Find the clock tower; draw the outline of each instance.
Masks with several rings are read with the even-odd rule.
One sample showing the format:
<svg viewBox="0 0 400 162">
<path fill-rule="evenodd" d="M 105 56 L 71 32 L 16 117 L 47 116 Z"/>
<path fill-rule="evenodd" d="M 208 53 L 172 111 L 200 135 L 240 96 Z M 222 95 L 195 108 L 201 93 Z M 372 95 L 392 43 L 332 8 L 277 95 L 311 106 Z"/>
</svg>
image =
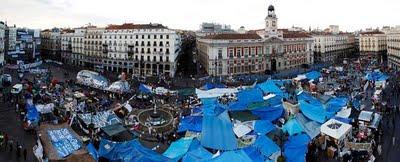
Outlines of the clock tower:
<svg viewBox="0 0 400 162">
<path fill-rule="evenodd" d="M 266 18 L 265 19 L 265 38 L 275 37 L 279 37 L 278 26 L 277 28 L 278 24 L 277 17 L 275 13 L 275 9 L 273 5 L 270 5 L 268 8 L 268 14 Z"/>
</svg>

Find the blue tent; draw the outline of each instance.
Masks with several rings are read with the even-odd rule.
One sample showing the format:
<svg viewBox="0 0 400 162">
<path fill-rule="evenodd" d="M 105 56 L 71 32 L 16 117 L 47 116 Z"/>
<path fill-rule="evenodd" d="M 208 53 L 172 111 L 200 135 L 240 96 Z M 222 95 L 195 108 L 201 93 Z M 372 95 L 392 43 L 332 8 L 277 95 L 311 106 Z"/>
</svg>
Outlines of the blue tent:
<svg viewBox="0 0 400 162">
<path fill-rule="evenodd" d="M 320 123 L 324 123 L 328 118 L 327 119 L 327 114 L 325 110 L 322 106 L 318 106 L 305 102 L 307 101 L 301 100 L 299 101 L 300 105 L 300 109 L 303 114 L 308 118 L 315 121 Z"/>
<path fill-rule="evenodd" d="M 214 149 L 221 150 L 233 150 L 237 148 L 237 140 L 235 135 L 233 131 L 233 124 L 232 124 L 227 111 L 226 110 L 220 113 L 213 113 L 216 111 L 205 111 L 204 116 L 203 114 L 202 131 L 201 142 L 202 146 Z"/>
<path fill-rule="evenodd" d="M 258 87 L 266 94 L 271 93 L 282 96 L 284 95 L 283 91 L 277 86 L 273 80 L 266 80 L 268 81 L 258 84 L 257 87 Z"/>
<path fill-rule="evenodd" d="M 320 78 L 321 77 L 321 73 L 316 71 L 312 71 L 305 74 L 305 75 L 307 79 L 312 80 L 316 80 Z"/>
<path fill-rule="evenodd" d="M 97 151 L 93 144 L 91 143 L 89 143 L 86 147 L 89 153 L 93 158 L 95 161 L 98 161 L 99 156 Z"/>
<path fill-rule="evenodd" d="M 143 93 L 150 94 L 148 93 L 152 93 L 152 90 L 150 86 L 142 84 L 140 84 L 139 87 L 139 91 Z"/>
<path fill-rule="evenodd" d="M 282 105 L 275 105 L 277 106 L 265 107 L 250 111 L 253 112 L 251 113 L 259 117 L 260 119 L 265 120 L 274 121 L 280 118 L 284 113 L 284 109 Z"/>
<path fill-rule="evenodd" d="M 178 132 L 192 131 L 193 132 L 201 132 L 202 128 L 202 121 L 203 117 L 201 116 L 185 116 L 187 117 L 182 117 L 179 124 L 178 128 Z"/>
<path fill-rule="evenodd" d="M 258 137 L 253 145 L 260 150 L 260 151 L 265 157 L 269 157 L 270 156 L 274 153 L 279 151 L 280 149 L 278 145 L 269 138 L 267 136 L 263 135 Z"/>
<path fill-rule="evenodd" d="M 265 162 L 267 158 L 267 157 L 264 156 L 259 149 L 254 146 L 251 146 L 247 147 L 243 149 L 246 153 L 251 159 L 254 162 Z"/>
<path fill-rule="evenodd" d="M 341 110 L 343 107 L 347 105 L 348 99 L 344 97 L 338 97 L 330 99 L 328 103 L 326 104 L 326 108 L 327 112 L 330 112 L 334 114 Z"/>
<path fill-rule="evenodd" d="M 370 72 L 366 74 L 366 79 L 370 81 L 384 81 L 388 79 L 389 79 L 389 77 L 381 72 L 379 71 L 372 71 L 374 72 Z"/>
<path fill-rule="evenodd" d="M 262 134 L 266 134 L 270 132 L 275 129 L 275 126 L 270 122 L 272 121 L 266 120 L 257 120 L 256 122 L 255 120 L 254 131 L 257 133 Z"/>
<path fill-rule="evenodd" d="M 30 121 L 35 122 L 39 120 L 39 113 L 36 108 L 35 105 L 31 104 L 26 104 L 26 107 L 25 107 L 27 114 L 26 113 L 26 118 Z"/>
<path fill-rule="evenodd" d="M 304 130 L 301 125 L 297 120 L 296 118 L 291 118 L 293 119 L 288 120 L 284 125 L 282 128 L 284 132 L 288 132 L 288 133 L 290 136 L 300 133 L 304 132 Z"/>
<path fill-rule="evenodd" d="M 188 152 L 187 154 L 183 156 L 182 161 L 183 162 L 206 162 L 211 161 L 213 154 L 208 151 L 204 148 L 202 147 L 198 147 L 198 148 Z"/>
<path fill-rule="evenodd" d="M 120 161 L 141 162 L 167 162 L 172 161 L 172 160 L 157 153 L 152 150 L 149 149 L 142 146 L 136 139 L 134 140 L 129 141 L 125 142 L 115 142 L 104 139 L 101 139 L 99 148 L 98 153 L 100 157 L 103 157 L 111 161 Z"/>
<path fill-rule="evenodd" d="M 311 104 L 319 107 L 321 107 L 324 105 L 319 100 L 307 92 L 303 91 L 301 92 L 297 95 L 298 100 L 302 100 L 306 101 Z"/>
<path fill-rule="evenodd" d="M 177 161 L 181 159 L 188 151 L 192 143 L 193 139 L 193 137 L 185 137 L 187 138 L 182 138 L 172 143 L 168 148 L 163 154 L 163 156 L 167 157 L 171 159 L 173 159 L 173 161 Z"/>
<path fill-rule="evenodd" d="M 229 109 L 235 111 L 237 111 L 246 110 L 248 106 L 250 103 L 259 102 L 263 101 L 263 94 L 261 90 L 257 88 L 251 88 L 253 89 L 248 89 L 240 91 L 237 96 L 237 101 L 233 103 L 229 104 Z"/>
<path fill-rule="evenodd" d="M 234 151 L 230 151 L 224 152 L 219 156 L 211 160 L 213 162 L 252 162 L 251 158 L 247 155 L 245 151 L 241 150 L 236 150 Z"/>
<path fill-rule="evenodd" d="M 286 162 L 304 162 L 305 160 L 305 156 L 307 152 L 308 143 L 310 142 L 310 138 L 305 134 L 302 134 L 294 136 L 289 136 L 289 137 L 288 141 L 285 142 L 284 147 L 284 155 L 286 159 Z"/>
<path fill-rule="evenodd" d="M 207 82 L 205 85 L 200 88 L 200 89 L 207 90 L 213 89 L 216 88 L 226 88 L 226 86 L 222 84 L 215 84 Z"/>
</svg>

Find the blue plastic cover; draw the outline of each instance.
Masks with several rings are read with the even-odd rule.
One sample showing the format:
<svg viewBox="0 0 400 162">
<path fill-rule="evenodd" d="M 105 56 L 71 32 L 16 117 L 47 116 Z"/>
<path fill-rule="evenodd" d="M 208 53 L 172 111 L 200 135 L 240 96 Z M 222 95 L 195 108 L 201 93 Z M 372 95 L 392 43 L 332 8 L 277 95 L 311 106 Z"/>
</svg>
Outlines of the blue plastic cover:
<svg viewBox="0 0 400 162">
<path fill-rule="evenodd" d="M 352 120 L 353 119 L 348 118 L 344 118 L 335 116 L 333 119 L 337 120 L 344 123 L 350 124 Z"/>
<path fill-rule="evenodd" d="M 95 161 L 98 161 L 99 155 L 98 157 L 98 153 L 96 149 L 92 143 L 89 143 L 86 147 L 90 155 L 92 156 Z"/>
<path fill-rule="evenodd" d="M 142 146 L 136 139 L 134 140 L 123 142 L 115 142 L 104 139 L 101 139 L 99 148 L 98 152 L 100 157 L 103 157 L 111 161 L 118 161 L 139 162 L 168 162 L 172 161 L 172 160 L 157 153 L 149 149 Z"/>
<path fill-rule="evenodd" d="M 33 121 L 38 121 L 39 119 L 39 113 L 36 108 L 35 105 L 31 104 L 26 104 L 26 109 L 27 113 L 26 118 L 30 121 L 35 122 Z"/>
<path fill-rule="evenodd" d="M 258 84 L 257 87 L 258 87 L 266 94 L 271 93 L 282 96 L 284 95 L 283 91 L 277 86 L 273 80 L 266 80 L 268 81 Z"/>
<path fill-rule="evenodd" d="M 77 150 L 78 150 L 81 148 L 81 144 L 76 137 L 73 136 L 67 128 L 61 128 L 63 129 L 59 129 L 49 130 L 47 132 L 48 134 L 52 144 L 57 152 L 59 156 L 63 158 L 71 154 Z"/>
<path fill-rule="evenodd" d="M 255 120 L 254 131 L 257 133 L 262 134 L 266 134 L 270 132 L 275 129 L 275 126 L 270 122 L 272 121 L 266 120 L 257 120 L 256 122 Z"/>
<path fill-rule="evenodd" d="M 319 107 L 323 107 L 323 104 L 316 98 L 307 92 L 303 91 L 299 93 L 297 97 L 299 99 L 297 100 L 302 100 L 306 101 L 311 104 Z"/>
<path fill-rule="evenodd" d="M 198 148 L 188 152 L 187 154 L 183 156 L 182 161 L 183 162 L 207 162 L 211 160 L 213 155 L 213 154 L 208 151 L 204 148 L 202 147 L 198 147 Z"/>
<path fill-rule="evenodd" d="M 285 142 L 284 147 L 284 155 L 286 159 L 286 162 L 305 162 L 305 158 L 307 151 L 309 141 L 310 143 L 310 138 L 305 134 L 301 134 L 299 135 L 293 136 L 289 136 L 289 137 L 288 141 Z"/>
<path fill-rule="evenodd" d="M 251 111 L 252 113 L 253 114 L 257 116 L 261 119 L 264 120 L 268 120 L 272 122 L 280 118 L 284 113 L 284 109 L 282 105 L 275 105 L 277 106 L 267 107 L 260 108 Z"/>
<path fill-rule="evenodd" d="M 301 100 L 299 101 L 300 105 L 300 109 L 303 114 L 308 118 L 317 122 L 322 123 L 323 123 L 328 119 L 327 116 L 325 109 L 321 106 L 312 105 L 312 104 L 305 102 L 307 101 Z"/>
<path fill-rule="evenodd" d="M 274 153 L 279 151 L 280 149 L 278 145 L 269 138 L 267 136 L 263 135 L 264 136 L 259 136 L 256 140 L 254 144 L 255 147 L 259 149 L 262 154 L 266 157 L 268 157 L 272 155 Z"/>
<path fill-rule="evenodd" d="M 213 162 L 252 162 L 252 160 L 246 153 L 243 149 L 239 150 L 231 151 L 224 152 L 219 156 L 211 160 Z"/>
<path fill-rule="evenodd" d="M 283 128 L 282 126 L 284 132 L 288 132 L 289 135 L 292 136 L 296 134 L 298 134 L 304 132 L 304 131 L 301 125 L 297 120 L 296 118 L 293 118 L 289 120 L 284 124 Z"/>
<path fill-rule="evenodd" d="M 217 115 L 208 114 L 204 114 L 203 118 L 202 127 L 202 131 L 201 142 L 202 146 L 214 149 L 221 150 L 233 150 L 237 148 L 237 140 L 235 135 L 233 131 L 233 124 L 232 124 L 228 114 L 227 111 L 223 111 L 223 112 Z"/>
<path fill-rule="evenodd" d="M 381 72 L 379 71 L 372 71 L 374 72 L 370 72 L 366 74 L 366 79 L 370 81 L 384 81 L 388 79 L 389 79 L 389 77 Z"/>
<path fill-rule="evenodd" d="M 247 147 L 243 149 L 246 153 L 251 159 L 254 162 L 265 162 L 267 158 L 267 157 L 264 156 L 259 149 L 254 146 L 251 146 Z"/>
<path fill-rule="evenodd" d="M 172 161 L 177 161 L 181 159 L 187 152 L 188 151 L 191 144 L 193 140 L 193 137 L 184 137 L 172 143 L 168 148 L 162 155 L 169 158 L 174 160 Z"/>
<path fill-rule="evenodd" d="M 216 88 L 226 88 L 226 86 L 222 84 L 215 84 L 207 82 L 204 86 L 201 87 L 201 89 L 206 90 L 208 90 Z"/>
<path fill-rule="evenodd" d="M 142 84 L 140 84 L 139 87 L 139 91 L 143 93 L 148 93 L 146 94 L 152 93 L 152 90 L 150 86 Z"/>
<path fill-rule="evenodd" d="M 347 105 L 348 99 L 344 97 L 338 97 L 330 99 L 328 103 L 326 104 L 326 108 L 327 112 L 331 112 L 335 114 L 336 113 L 342 109 L 343 107 Z"/>
<path fill-rule="evenodd" d="M 187 131 L 196 132 L 201 132 L 202 128 L 202 121 L 203 117 L 201 116 L 185 116 L 187 117 L 182 117 L 179 124 L 178 128 L 178 132 L 183 132 Z"/>
<path fill-rule="evenodd" d="M 310 72 L 305 74 L 306 78 L 310 80 L 317 80 L 321 77 L 321 73 L 316 71 L 312 71 Z"/>
<path fill-rule="evenodd" d="M 256 88 L 251 88 L 253 89 L 248 89 L 240 91 L 237 96 L 237 101 L 233 103 L 229 104 L 229 109 L 233 111 L 237 111 L 246 110 L 248 106 L 250 103 L 259 102 L 263 101 L 263 93 L 260 89 Z"/>
</svg>

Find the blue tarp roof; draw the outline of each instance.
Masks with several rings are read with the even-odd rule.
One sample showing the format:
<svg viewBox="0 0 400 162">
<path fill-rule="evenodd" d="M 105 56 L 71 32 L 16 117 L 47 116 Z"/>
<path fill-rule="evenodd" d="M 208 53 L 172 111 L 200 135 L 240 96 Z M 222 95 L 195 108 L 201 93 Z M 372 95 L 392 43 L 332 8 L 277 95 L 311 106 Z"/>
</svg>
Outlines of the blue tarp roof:
<svg viewBox="0 0 400 162">
<path fill-rule="evenodd" d="M 52 144 L 54 148 L 57 152 L 60 157 L 63 158 L 71 154 L 77 150 L 79 150 L 81 147 L 81 143 L 76 137 L 72 135 L 69 129 L 65 128 L 60 128 L 62 129 L 51 129 L 47 131 L 49 137 Z"/>
<path fill-rule="evenodd" d="M 267 136 L 263 135 L 258 137 L 253 145 L 260 150 L 260 151 L 265 157 L 269 157 L 270 156 L 274 153 L 279 151 L 280 149 L 278 145 L 269 138 Z"/>
<path fill-rule="evenodd" d="M 217 84 L 209 83 L 210 82 L 207 83 L 199 89 L 208 90 L 216 88 L 226 88 L 226 86 L 222 84 Z"/>
<path fill-rule="evenodd" d="M 93 144 L 91 143 L 89 143 L 86 147 L 89 153 L 93 158 L 95 161 L 98 161 L 99 156 L 97 151 Z"/>
<path fill-rule="evenodd" d="M 272 123 L 271 121 L 267 120 L 257 120 L 256 122 L 255 120 L 254 130 L 256 133 L 263 134 L 263 135 L 266 134 L 275 129 L 275 127 Z"/>
<path fill-rule="evenodd" d="M 193 137 L 185 137 L 173 142 L 172 143 L 168 148 L 163 154 L 163 156 L 167 157 L 176 161 L 180 160 L 188 151 L 193 140 Z"/>
<path fill-rule="evenodd" d="M 261 153 L 259 149 L 254 146 L 250 146 L 248 147 L 247 147 L 243 149 L 246 153 L 251 159 L 254 162 L 265 162 L 267 158 L 268 157 L 266 157 Z"/>
<path fill-rule="evenodd" d="M 98 153 L 100 157 L 103 157 L 111 161 L 119 161 L 140 162 L 161 162 L 172 161 L 172 160 L 157 153 L 149 149 L 142 146 L 137 140 L 133 140 L 125 142 L 115 142 L 104 139 L 101 139 Z"/>
<path fill-rule="evenodd" d="M 291 118 L 293 119 L 288 120 L 284 125 L 282 128 L 284 132 L 288 132 L 288 133 L 290 136 L 301 133 L 301 132 L 305 132 L 304 131 L 301 125 L 297 120 L 296 118 Z"/>
<path fill-rule="evenodd" d="M 307 92 L 305 91 L 300 92 L 297 96 L 298 100 L 302 100 L 306 101 L 311 104 L 317 106 L 321 106 L 322 108 L 323 104 L 319 100 Z"/>
<path fill-rule="evenodd" d="M 289 136 L 289 137 L 288 141 L 285 142 L 284 147 L 284 155 L 286 159 L 286 162 L 304 162 L 307 151 L 308 143 L 310 142 L 310 138 L 305 134 L 302 134 L 294 136 Z"/>
<path fill-rule="evenodd" d="M 147 85 L 141 84 L 139 86 L 139 91 L 143 93 L 152 93 L 151 87 Z"/>
<path fill-rule="evenodd" d="M 256 88 L 251 88 L 253 89 L 248 89 L 240 91 L 237 95 L 237 99 L 238 99 L 236 102 L 229 104 L 229 109 L 235 111 L 246 110 L 248 106 L 250 103 L 259 102 L 263 101 L 263 93 L 260 89 Z"/>
<path fill-rule="evenodd" d="M 201 116 L 185 116 L 187 117 L 182 117 L 179 124 L 178 128 L 178 132 L 183 132 L 187 131 L 196 132 L 201 132 L 202 128 L 202 121 L 203 117 Z"/>
<path fill-rule="evenodd" d="M 26 104 L 26 108 L 25 106 L 27 113 L 26 118 L 30 121 L 38 121 L 39 119 L 39 113 L 36 108 L 35 105 L 31 104 Z"/>
<path fill-rule="evenodd" d="M 321 73 L 316 71 L 312 71 L 305 74 L 305 75 L 307 79 L 312 80 L 317 80 L 321 77 Z"/>
<path fill-rule="evenodd" d="M 319 135 L 320 134 L 320 130 L 321 124 L 315 121 L 313 121 L 305 117 L 302 113 L 298 113 L 296 116 L 296 118 L 299 123 L 302 127 L 305 133 L 312 139 Z"/>
<path fill-rule="evenodd" d="M 188 152 L 187 154 L 183 156 L 182 161 L 183 162 L 207 162 L 211 160 L 213 155 L 213 154 L 208 151 L 204 148 L 202 147 L 198 147 L 198 148 Z"/>
<path fill-rule="evenodd" d="M 233 131 L 233 124 L 232 124 L 227 111 L 226 110 L 221 113 L 217 114 L 207 113 L 205 113 L 203 117 L 201 142 L 202 146 L 214 149 L 221 150 L 233 150 L 237 148 L 237 140 L 235 135 Z"/>
<path fill-rule="evenodd" d="M 352 120 L 353 119 L 348 118 L 344 118 L 335 116 L 335 117 L 332 118 L 334 119 L 344 123 L 350 124 Z"/>
<path fill-rule="evenodd" d="M 251 111 L 252 113 L 253 114 L 257 116 L 261 119 L 263 120 L 267 120 L 271 121 L 271 122 L 276 120 L 282 116 L 284 112 L 284 109 L 282 105 L 280 103 L 280 105 L 268 107 L 259 108 Z"/>
<path fill-rule="evenodd" d="M 331 112 L 331 113 L 335 114 L 339 111 L 345 106 L 347 105 L 348 99 L 344 97 L 338 97 L 330 99 L 328 103 L 326 104 L 326 108 L 327 112 Z"/>
<path fill-rule="evenodd" d="M 252 162 L 251 158 L 246 154 L 246 152 L 241 149 L 241 150 L 230 151 L 224 152 L 219 156 L 211 160 L 213 162 Z"/>
<path fill-rule="evenodd" d="M 301 100 L 299 101 L 300 105 L 300 109 L 303 114 L 308 118 L 315 121 L 320 123 L 324 123 L 328 118 L 327 119 L 327 114 L 325 110 L 322 106 L 318 106 L 305 102 L 307 101 Z"/>
<path fill-rule="evenodd" d="M 372 71 L 374 72 L 370 72 L 366 74 L 366 79 L 370 81 L 384 81 L 388 79 L 389 77 L 381 72 L 379 71 Z"/>
<path fill-rule="evenodd" d="M 266 80 L 268 81 L 258 84 L 257 87 L 258 87 L 266 94 L 271 93 L 282 96 L 284 95 L 283 91 L 277 86 L 273 80 Z"/>
</svg>

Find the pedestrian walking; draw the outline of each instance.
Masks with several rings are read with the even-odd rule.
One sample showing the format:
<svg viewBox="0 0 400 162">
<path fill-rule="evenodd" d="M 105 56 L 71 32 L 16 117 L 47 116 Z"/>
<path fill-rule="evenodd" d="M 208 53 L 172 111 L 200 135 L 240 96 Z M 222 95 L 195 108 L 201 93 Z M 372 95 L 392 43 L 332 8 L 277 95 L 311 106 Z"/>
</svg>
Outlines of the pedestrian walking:
<svg viewBox="0 0 400 162">
<path fill-rule="evenodd" d="M 23 152 L 24 160 L 25 162 L 27 159 L 27 149 L 25 147 Z"/>
</svg>

